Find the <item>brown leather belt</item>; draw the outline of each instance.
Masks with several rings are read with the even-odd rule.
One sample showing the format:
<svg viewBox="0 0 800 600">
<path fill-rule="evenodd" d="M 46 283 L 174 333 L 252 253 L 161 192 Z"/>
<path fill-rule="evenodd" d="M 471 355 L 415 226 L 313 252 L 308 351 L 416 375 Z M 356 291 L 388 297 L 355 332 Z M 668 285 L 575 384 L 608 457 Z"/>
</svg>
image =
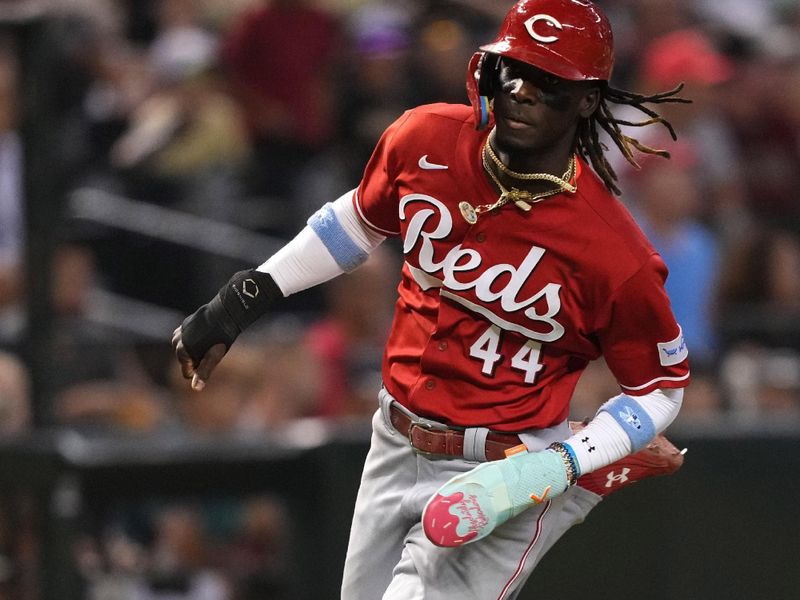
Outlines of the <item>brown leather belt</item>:
<svg viewBox="0 0 800 600">
<path fill-rule="evenodd" d="M 417 421 L 400 409 L 396 404 L 391 404 L 390 409 L 390 419 L 393 426 L 402 434 L 407 437 L 412 447 L 420 453 L 434 455 L 464 458 L 464 442 L 465 436 L 464 429 L 444 427 L 440 428 L 424 421 Z M 488 461 L 499 460 L 505 458 L 505 451 L 523 443 L 517 435 L 494 432 L 489 432 L 485 441 L 485 456 Z"/>
</svg>

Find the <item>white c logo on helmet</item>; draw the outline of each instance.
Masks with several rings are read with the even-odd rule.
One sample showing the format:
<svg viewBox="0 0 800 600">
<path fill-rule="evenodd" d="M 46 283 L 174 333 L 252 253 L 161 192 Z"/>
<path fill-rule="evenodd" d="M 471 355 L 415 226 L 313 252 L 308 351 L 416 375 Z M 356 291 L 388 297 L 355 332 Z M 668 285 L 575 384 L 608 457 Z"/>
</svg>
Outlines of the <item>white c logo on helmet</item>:
<svg viewBox="0 0 800 600">
<path fill-rule="evenodd" d="M 525 21 L 525 27 L 532 38 L 541 43 L 552 43 L 558 41 L 558 36 L 544 36 L 540 35 L 534 31 L 535 24 L 539 21 L 545 21 L 558 30 L 562 30 L 563 28 L 562 24 L 555 18 L 546 14 L 538 14 Z"/>
</svg>

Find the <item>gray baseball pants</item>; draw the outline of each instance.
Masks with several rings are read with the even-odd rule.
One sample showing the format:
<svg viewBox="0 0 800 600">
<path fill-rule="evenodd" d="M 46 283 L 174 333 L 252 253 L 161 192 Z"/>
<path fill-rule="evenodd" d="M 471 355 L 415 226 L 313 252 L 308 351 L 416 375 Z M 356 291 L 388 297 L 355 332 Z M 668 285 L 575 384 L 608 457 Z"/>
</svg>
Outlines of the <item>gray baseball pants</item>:
<svg viewBox="0 0 800 600">
<path fill-rule="evenodd" d="M 513 600 L 535 567 L 550 547 L 572 526 L 581 522 L 601 498 L 593 493 L 580 487 L 572 487 L 563 494 L 521 514 L 497 528 L 491 535 L 477 542 L 456 548 L 442 548 L 434 545 L 425 537 L 421 523 L 421 515 L 427 501 L 437 489 L 455 475 L 473 469 L 479 463 L 462 459 L 436 459 L 416 453 L 406 438 L 391 425 L 388 411 L 393 399 L 385 390 L 380 390 L 380 407 L 372 419 L 373 432 L 355 508 L 342 585 L 341 600 Z M 529 432 L 520 436 L 530 451 L 541 450 L 551 443 L 570 436 L 567 422 L 558 427 Z"/>
</svg>

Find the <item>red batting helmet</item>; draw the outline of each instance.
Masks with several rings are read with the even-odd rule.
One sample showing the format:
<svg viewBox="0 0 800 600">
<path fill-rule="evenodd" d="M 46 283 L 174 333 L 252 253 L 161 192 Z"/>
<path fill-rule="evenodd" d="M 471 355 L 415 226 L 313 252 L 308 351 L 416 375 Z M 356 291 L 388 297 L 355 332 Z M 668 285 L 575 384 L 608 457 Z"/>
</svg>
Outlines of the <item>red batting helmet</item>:
<svg viewBox="0 0 800 600">
<path fill-rule="evenodd" d="M 608 19 L 595 4 L 587 0 L 519 0 L 506 15 L 497 37 L 492 43 L 481 46 L 470 61 L 467 76 L 467 89 L 480 129 L 488 124 L 488 101 L 493 96 L 492 84 L 499 57 L 508 57 L 531 65 L 567 80 L 610 80 L 613 63 L 613 35 Z"/>
</svg>

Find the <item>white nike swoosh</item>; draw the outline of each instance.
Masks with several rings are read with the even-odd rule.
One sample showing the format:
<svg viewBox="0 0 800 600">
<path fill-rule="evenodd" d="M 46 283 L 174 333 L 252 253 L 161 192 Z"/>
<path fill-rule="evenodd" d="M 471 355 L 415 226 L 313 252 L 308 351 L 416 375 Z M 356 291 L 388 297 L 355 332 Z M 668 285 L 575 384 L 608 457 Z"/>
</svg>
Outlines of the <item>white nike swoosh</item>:
<svg viewBox="0 0 800 600">
<path fill-rule="evenodd" d="M 428 155 L 423 155 L 419 160 L 419 167 L 423 169 L 430 170 L 444 170 L 448 169 L 448 165 L 443 165 L 432 163 L 427 160 Z"/>
</svg>

